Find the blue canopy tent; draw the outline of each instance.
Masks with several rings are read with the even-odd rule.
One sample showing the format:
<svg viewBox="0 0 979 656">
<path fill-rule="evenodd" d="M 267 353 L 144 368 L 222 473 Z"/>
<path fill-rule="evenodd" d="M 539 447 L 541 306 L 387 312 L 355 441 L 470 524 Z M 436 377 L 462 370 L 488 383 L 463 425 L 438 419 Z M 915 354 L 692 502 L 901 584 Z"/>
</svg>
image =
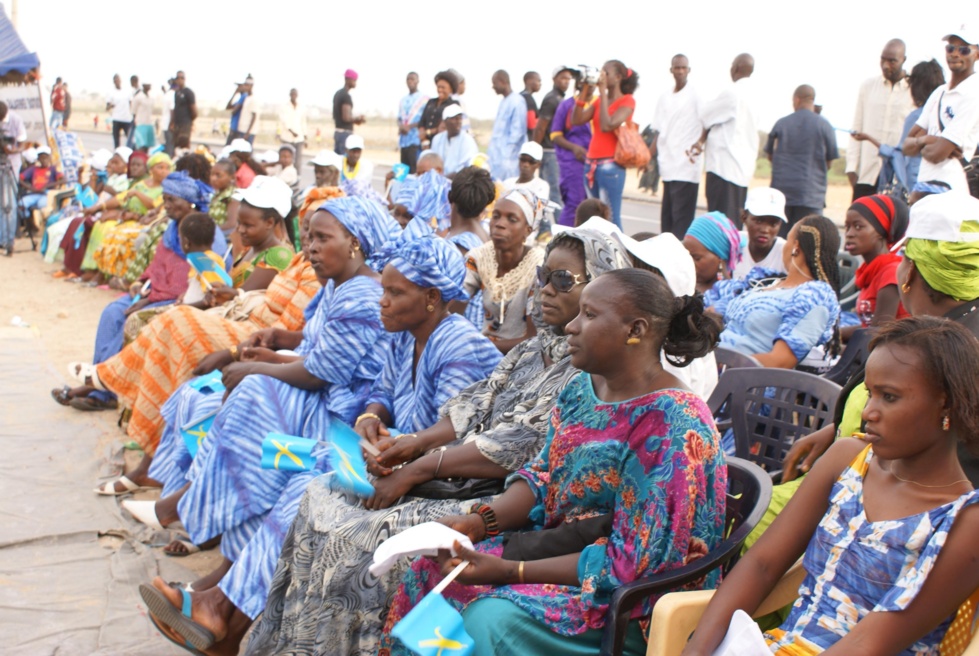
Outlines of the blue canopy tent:
<svg viewBox="0 0 979 656">
<path fill-rule="evenodd" d="M 19 81 L 30 72 L 38 68 L 40 63 L 36 53 L 29 52 L 7 15 L 5 8 L 0 2 L 0 77 L 7 78 L 7 76 L 14 77 Z"/>
</svg>

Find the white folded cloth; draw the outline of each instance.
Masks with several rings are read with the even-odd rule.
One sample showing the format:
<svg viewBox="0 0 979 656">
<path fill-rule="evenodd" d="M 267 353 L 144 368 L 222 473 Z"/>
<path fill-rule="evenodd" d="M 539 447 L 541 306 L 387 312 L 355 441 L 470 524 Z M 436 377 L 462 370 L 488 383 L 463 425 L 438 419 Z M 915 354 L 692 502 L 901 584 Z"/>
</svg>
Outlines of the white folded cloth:
<svg viewBox="0 0 979 656">
<path fill-rule="evenodd" d="M 711 656 L 771 656 L 772 650 L 767 644 L 759 627 L 749 615 L 741 610 L 736 610 L 732 617 L 727 634 L 722 642 Z"/>
<path fill-rule="evenodd" d="M 474 549 L 473 544 L 467 536 L 438 522 L 428 522 L 415 526 L 389 538 L 376 549 L 373 556 L 373 563 L 369 569 L 374 576 L 380 576 L 390 570 L 400 557 L 436 556 L 440 549 L 449 550 L 453 556 L 457 555 L 452 547 L 455 540 L 468 549 Z"/>
</svg>

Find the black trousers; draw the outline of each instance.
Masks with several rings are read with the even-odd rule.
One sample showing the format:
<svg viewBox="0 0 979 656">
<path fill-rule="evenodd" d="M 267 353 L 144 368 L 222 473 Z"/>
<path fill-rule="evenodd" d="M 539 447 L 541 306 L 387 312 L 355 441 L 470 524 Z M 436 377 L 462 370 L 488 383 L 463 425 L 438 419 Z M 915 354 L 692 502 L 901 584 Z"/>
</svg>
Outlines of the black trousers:
<svg viewBox="0 0 979 656">
<path fill-rule="evenodd" d="M 877 184 L 855 184 L 852 199 L 853 202 L 860 198 L 873 195 L 877 193 Z"/>
<path fill-rule="evenodd" d="M 117 149 L 121 144 L 120 135 L 124 135 L 128 138 L 129 133 L 133 125 L 133 122 L 125 122 L 112 120 L 112 135 L 114 146 Z"/>
<path fill-rule="evenodd" d="M 661 233 L 670 232 L 674 235 L 681 240 L 695 217 L 699 184 L 683 181 L 663 181 L 663 192 L 661 212 Z"/>
<path fill-rule="evenodd" d="M 821 215 L 823 210 L 820 208 L 801 206 L 793 206 L 787 205 L 785 208 L 785 213 L 788 223 L 782 225 L 779 232 L 779 236 L 786 237 L 791 228 L 802 219 L 812 214 Z"/>
<path fill-rule="evenodd" d="M 706 173 L 706 195 L 708 207 L 708 211 L 719 211 L 729 218 L 738 230 L 742 229 L 741 213 L 744 208 L 747 191 L 747 187 L 742 187 L 730 182 L 711 172 Z"/>
<path fill-rule="evenodd" d="M 401 163 L 407 165 L 409 168 L 409 173 L 414 174 L 416 170 L 420 146 L 416 145 L 411 146 L 403 147 L 400 150 L 400 159 Z"/>
</svg>

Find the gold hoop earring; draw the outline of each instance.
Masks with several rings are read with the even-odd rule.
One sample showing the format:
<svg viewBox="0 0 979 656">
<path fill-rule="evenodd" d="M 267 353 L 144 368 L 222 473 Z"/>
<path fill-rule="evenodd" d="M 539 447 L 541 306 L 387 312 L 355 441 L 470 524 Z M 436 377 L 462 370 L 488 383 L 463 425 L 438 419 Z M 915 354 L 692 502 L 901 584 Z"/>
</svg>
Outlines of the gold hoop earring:
<svg viewBox="0 0 979 656">
<path fill-rule="evenodd" d="M 950 429 L 950 417 L 946 415 L 942 419 L 942 421 L 941 426 L 943 431 L 948 432 Z"/>
<path fill-rule="evenodd" d="M 426 306 L 426 310 L 430 313 L 434 311 L 435 307 L 434 305 L 430 304 Z"/>
<path fill-rule="evenodd" d="M 631 346 L 640 344 L 641 340 L 637 337 L 630 337 L 629 339 L 628 337 L 626 344 Z"/>
<path fill-rule="evenodd" d="M 906 282 L 901 285 L 901 291 L 905 293 L 906 294 L 910 293 L 911 289 L 910 283 Z"/>
</svg>

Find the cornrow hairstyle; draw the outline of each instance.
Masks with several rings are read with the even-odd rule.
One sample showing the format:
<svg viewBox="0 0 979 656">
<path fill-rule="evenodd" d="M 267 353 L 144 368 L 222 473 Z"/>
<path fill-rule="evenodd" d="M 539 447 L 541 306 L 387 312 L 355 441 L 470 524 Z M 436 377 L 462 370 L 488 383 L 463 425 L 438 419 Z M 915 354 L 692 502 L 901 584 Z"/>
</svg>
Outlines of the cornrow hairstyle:
<svg viewBox="0 0 979 656">
<path fill-rule="evenodd" d="M 651 272 L 634 268 L 607 271 L 602 276 L 609 276 L 623 289 L 625 302 L 631 304 L 639 314 L 650 320 L 653 331 L 662 341 L 660 347 L 668 362 L 679 367 L 685 367 L 694 360 L 710 353 L 718 345 L 722 328 L 718 318 L 706 312 L 702 295 L 675 297 L 663 278 Z"/>
<path fill-rule="evenodd" d="M 869 346 L 871 352 L 883 345 L 897 345 L 919 352 L 923 373 L 945 396 L 952 429 L 971 451 L 979 454 L 979 342 L 973 334 L 959 323 L 941 317 L 919 316 L 889 322 L 880 327 Z"/>
<path fill-rule="evenodd" d="M 174 165 L 175 171 L 185 171 L 191 177 L 202 182 L 209 183 L 211 170 L 211 164 L 204 156 L 196 153 L 187 153 L 179 158 Z"/>
<path fill-rule="evenodd" d="M 469 166 L 456 173 L 448 193 L 448 201 L 455 205 L 460 216 L 465 219 L 473 219 L 478 217 L 495 198 L 496 190 L 490 172 L 480 167 Z"/>
<path fill-rule="evenodd" d="M 815 278 L 830 285 L 838 297 L 840 292 L 838 254 L 840 247 L 840 236 L 838 228 L 830 219 L 819 215 L 811 215 L 801 220 L 798 225 L 797 240 L 809 270 Z M 837 356 L 842 350 L 839 317 L 837 319 L 828 348 L 830 355 Z"/>
</svg>

